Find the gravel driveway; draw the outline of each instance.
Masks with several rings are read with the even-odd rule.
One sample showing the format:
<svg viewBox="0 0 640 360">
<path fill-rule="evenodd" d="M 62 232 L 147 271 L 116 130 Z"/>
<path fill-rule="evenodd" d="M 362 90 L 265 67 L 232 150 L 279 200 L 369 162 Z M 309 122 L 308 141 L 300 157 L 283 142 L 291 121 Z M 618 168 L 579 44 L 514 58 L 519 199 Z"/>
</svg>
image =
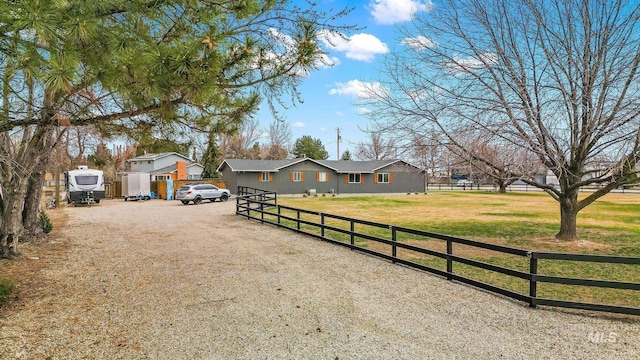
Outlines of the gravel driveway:
<svg viewBox="0 0 640 360">
<path fill-rule="evenodd" d="M 42 280 L 27 288 L 18 284 L 22 300 L 0 310 L 0 359 L 418 359 L 635 359 L 640 353 L 640 318 L 531 308 L 523 304 L 363 254 L 235 216 L 233 201 L 184 206 L 175 201 L 126 202 L 114 199 L 91 207 L 69 207 L 62 210 L 70 217 L 66 227 L 48 242 L 69 244 L 68 250 L 48 255 L 39 254 L 47 245 L 28 247 L 22 262 L 48 261 L 34 277 Z"/>
</svg>

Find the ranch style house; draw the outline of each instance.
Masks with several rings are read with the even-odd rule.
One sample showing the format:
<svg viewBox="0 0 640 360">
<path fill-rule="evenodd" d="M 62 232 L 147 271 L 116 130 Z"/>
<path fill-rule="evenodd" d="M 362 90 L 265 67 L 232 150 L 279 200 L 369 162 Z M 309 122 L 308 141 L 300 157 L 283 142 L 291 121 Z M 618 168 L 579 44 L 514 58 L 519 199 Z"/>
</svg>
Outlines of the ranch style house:
<svg viewBox="0 0 640 360">
<path fill-rule="evenodd" d="M 218 169 L 229 190 L 233 193 L 237 193 L 238 186 L 246 186 L 284 194 L 360 193 L 392 193 L 425 192 L 425 171 L 402 160 L 382 160 L 360 161 L 330 160 L 316 160 L 308 158 L 298 158 L 283 160 L 256 160 L 230 159 L 224 160 Z"/>
</svg>

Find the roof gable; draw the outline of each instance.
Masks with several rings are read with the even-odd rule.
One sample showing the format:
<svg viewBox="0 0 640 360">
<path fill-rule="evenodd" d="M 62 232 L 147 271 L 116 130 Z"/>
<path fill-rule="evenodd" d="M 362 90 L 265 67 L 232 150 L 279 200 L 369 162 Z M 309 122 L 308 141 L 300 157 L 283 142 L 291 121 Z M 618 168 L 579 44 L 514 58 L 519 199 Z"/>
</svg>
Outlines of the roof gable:
<svg viewBox="0 0 640 360">
<path fill-rule="evenodd" d="M 277 160 L 258 160 L 236 159 L 230 159 L 224 160 L 217 170 L 220 171 L 227 165 L 233 172 L 277 172 L 287 167 L 303 162 L 309 161 L 330 169 L 338 173 L 373 173 L 378 170 L 394 164 L 400 162 L 412 167 L 420 171 L 424 171 L 418 167 L 399 159 L 385 160 L 353 161 L 348 160 L 316 160 L 308 158 L 301 158 L 297 159 Z"/>
<path fill-rule="evenodd" d="M 132 161 L 154 161 L 165 157 L 172 156 L 177 156 L 190 163 L 194 161 L 192 160 L 186 156 L 183 155 L 176 152 L 165 152 L 163 153 L 150 153 L 138 156 L 127 160 L 127 161 L 131 162 Z"/>
</svg>

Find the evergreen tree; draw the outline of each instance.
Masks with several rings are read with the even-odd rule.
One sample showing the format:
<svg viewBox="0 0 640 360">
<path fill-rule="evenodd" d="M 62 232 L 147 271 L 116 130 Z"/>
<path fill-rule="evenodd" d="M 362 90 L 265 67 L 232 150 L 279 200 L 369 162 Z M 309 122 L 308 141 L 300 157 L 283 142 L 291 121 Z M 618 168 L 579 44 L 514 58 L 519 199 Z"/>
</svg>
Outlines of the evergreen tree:
<svg viewBox="0 0 640 360">
<path fill-rule="evenodd" d="M 306 135 L 301 138 L 297 139 L 294 144 L 293 148 L 291 152 L 296 158 L 301 158 L 305 157 L 317 160 L 325 160 L 329 157 L 329 153 L 326 150 L 320 139 L 314 139 L 310 136 Z"/>
<path fill-rule="evenodd" d="M 0 188 L 2 201 L 0 211 L 0 258 L 16 256 L 20 235 L 29 234 L 31 227 L 22 219 L 37 219 L 43 179 L 49 155 L 57 140 L 55 128 L 94 125 L 104 133 L 142 133 L 165 139 L 170 134 L 189 136 L 194 131 L 222 133 L 233 131 L 246 116 L 256 111 L 263 97 L 268 101 L 280 101 L 285 93 L 297 94 L 297 87 L 306 74 L 317 67 L 323 53 L 317 37 L 320 32 L 347 29 L 330 24 L 347 12 L 327 13 L 319 11 L 311 1 L 305 9 L 282 0 L 212 1 L 197 0 L 145 1 L 114 0 L 106 1 L 55 1 L 17 0 L 0 2 L 2 33 L 0 40 L 0 76 L 2 80 L 2 110 L 0 114 Z M 14 209 L 25 208 L 24 216 Z M 30 222 L 38 228 L 40 222 Z"/>
</svg>

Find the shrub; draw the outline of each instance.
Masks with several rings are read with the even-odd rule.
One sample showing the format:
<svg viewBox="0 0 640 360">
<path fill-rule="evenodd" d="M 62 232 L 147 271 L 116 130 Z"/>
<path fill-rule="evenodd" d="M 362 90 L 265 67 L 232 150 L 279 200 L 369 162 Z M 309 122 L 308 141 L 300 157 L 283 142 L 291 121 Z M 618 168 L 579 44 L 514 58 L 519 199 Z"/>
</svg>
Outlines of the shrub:
<svg viewBox="0 0 640 360">
<path fill-rule="evenodd" d="M 336 197 L 336 194 L 334 193 L 333 192 L 332 197 Z"/>
<path fill-rule="evenodd" d="M 407 195 L 411 195 L 411 192 L 407 192 Z"/>
<path fill-rule="evenodd" d="M 8 279 L 0 278 L 0 304 L 1 304 L 7 301 L 14 287 L 13 281 L 12 281 Z"/>
<path fill-rule="evenodd" d="M 326 197 L 326 193 L 324 193 L 323 192 L 322 197 Z"/>
<path fill-rule="evenodd" d="M 318 195 L 317 192 L 316 194 L 315 192 L 314 197 L 316 197 L 317 199 Z"/>
<path fill-rule="evenodd" d="M 41 223 L 43 230 L 44 233 L 46 234 L 51 232 L 53 228 L 53 226 L 47 213 L 43 210 L 41 210 Z"/>
<path fill-rule="evenodd" d="M 303 197 L 305 198 L 309 196 L 305 193 L 303 193 Z"/>
<path fill-rule="evenodd" d="M 416 192 L 415 191 L 415 195 L 418 195 L 420 193 Z"/>
</svg>

